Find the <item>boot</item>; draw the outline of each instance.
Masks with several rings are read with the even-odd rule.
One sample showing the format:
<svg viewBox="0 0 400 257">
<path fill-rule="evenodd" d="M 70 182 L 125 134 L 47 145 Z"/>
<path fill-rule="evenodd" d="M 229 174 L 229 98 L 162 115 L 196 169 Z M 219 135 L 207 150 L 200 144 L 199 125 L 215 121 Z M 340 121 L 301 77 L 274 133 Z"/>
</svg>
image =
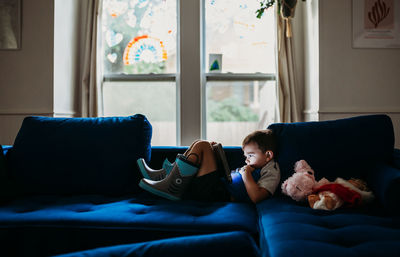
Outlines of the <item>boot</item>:
<svg viewBox="0 0 400 257">
<path fill-rule="evenodd" d="M 178 155 L 176 159 L 173 167 L 170 173 L 163 179 L 159 181 L 150 180 L 145 178 L 142 179 L 139 184 L 140 187 L 145 190 L 156 195 L 172 200 L 180 200 L 187 187 L 190 182 L 196 175 L 199 168 L 199 165 L 193 163 L 187 160 L 187 157 L 182 155 Z"/>
<path fill-rule="evenodd" d="M 164 179 L 169 173 L 173 167 L 175 163 L 170 163 L 168 159 L 166 158 L 163 163 L 162 168 L 163 169 L 155 170 L 153 169 L 148 166 L 143 158 L 141 158 L 137 160 L 137 164 L 144 178 L 152 180 L 157 181 Z M 186 155 L 193 147 L 196 142 L 201 141 L 199 140 L 195 140 L 185 152 L 183 155 Z"/>
<path fill-rule="evenodd" d="M 152 169 L 148 166 L 143 158 L 141 158 L 137 160 L 137 164 L 144 178 L 145 178 L 157 181 L 162 179 L 166 177 L 167 173 L 167 172 L 164 168 L 157 170 Z"/>
<path fill-rule="evenodd" d="M 170 172 L 174 165 L 174 163 L 170 163 L 168 159 L 166 158 L 163 163 L 162 168 L 166 171 L 166 175 L 167 174 Z"/>
</svg>

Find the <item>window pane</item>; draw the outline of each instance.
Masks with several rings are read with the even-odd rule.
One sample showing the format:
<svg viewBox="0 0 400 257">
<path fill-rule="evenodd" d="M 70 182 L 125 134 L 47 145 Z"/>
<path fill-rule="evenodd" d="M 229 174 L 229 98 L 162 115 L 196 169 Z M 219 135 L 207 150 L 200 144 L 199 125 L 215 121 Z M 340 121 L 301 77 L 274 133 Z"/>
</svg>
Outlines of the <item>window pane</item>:
<svg viewBox="0 0 400 257">
<path fill-rule="evenodd" d="M 176 48 L 177 42 L 176 38 L 177 18 L 177 13 L 176 0 L 104 0 L 102 18 L 104 74 L 123 74 L 176 73 Z"/>
<path fill-rule="evenodd" d="M 207 72 L 219 66 L 222 66 L 221 72 L 248 73 L 253 73 L 257 72 L 268 73 L 275 73 L 275 52 L 274 8 L 270 8 L 266 11 L 261 19 L 256 18 L 256 11 L 259 7 L 259 1 L 227 0 L 206 0 L 205 8 L 206 10 L 206 54 Z M 210 54 L 222 54 L 222 64 L 217 64 L 210 60 Z"/>
<path fill-rule="evenodd" d="M 206 90 L 207 104 L 206 108 L 207 118 L 207 139 L 220 142 L 224 145 L 241 145 L 243 138 L 248 134 L 257 129 L 264 129 L 270 124 L 275 122 L 276 87 L 274 81 L 237 81 L 219 82 L 207 82 Z"/>
<path fill-rule="evenodd" d="M 126 116 L 138 113 L 144 114 L 149 120 L 153 127 L 152 145 L 176 145 L 176 82 L 103 82 L 104 109 L 104 116 Z"/>
</svg>

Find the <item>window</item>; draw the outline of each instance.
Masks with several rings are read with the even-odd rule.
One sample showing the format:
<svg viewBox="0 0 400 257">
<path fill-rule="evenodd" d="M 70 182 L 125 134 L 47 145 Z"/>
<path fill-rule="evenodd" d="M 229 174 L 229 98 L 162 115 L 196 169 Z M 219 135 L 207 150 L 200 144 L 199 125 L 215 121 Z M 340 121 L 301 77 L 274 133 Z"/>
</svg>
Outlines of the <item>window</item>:
<svg viewBox="0 0 400 257">
<path fill-rule="evenodd" d="M 257 0 L 180 0 L 103 0 L 103 31 L 103 46 L 102 50 L 104 73 L 103 91 L 105 116 L 126 115 L 137 113 L 145 114 L 153 126 L 152 145 L 187 145 L 196 138 L 204 138 L 221 142 L 225 145 L 240 145 L 243 137 L 254 129 L 264 128 L 270 123 L 275 121 L 276 90 L 275 75 L 275 51 L 274 10 L 268 10 L 262 19 L 256 19 L 255 10 L 260 6 Z"/>
</svg>

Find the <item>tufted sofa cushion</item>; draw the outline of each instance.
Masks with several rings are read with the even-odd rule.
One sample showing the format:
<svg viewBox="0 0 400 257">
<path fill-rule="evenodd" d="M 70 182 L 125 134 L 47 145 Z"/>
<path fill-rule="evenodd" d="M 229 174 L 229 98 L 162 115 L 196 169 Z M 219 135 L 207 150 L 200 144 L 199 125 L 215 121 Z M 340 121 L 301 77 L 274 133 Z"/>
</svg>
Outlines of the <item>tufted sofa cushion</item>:
<svg viewBox="0 0 400 257">
<path fill-rule="evenodd" d="M 262 256 L 279 257 L 287 257 L 308 256 L 306 257 L 332 256 L 361 257 L 370 256 L 381 257 L 379 256 L 392 257 L 399 256 L 400 252 L 400 217 L 393 217 L 387 216 L 377 208 L 373 212 L 370 210 L 338 210 L 330 212 L 326 211 L 316 211 L 307 206 L 299 204 L 288 198 L 284 197 L 276 197 L 258 204 L 257 208 L 260 218 L 260 233 Z"/>
<path fill-rule="evenodd" d="M 202 235 L 179 237 L 161 240 L 152 241 L 141 243 L 130 244 L 99 248 L 90 250 L 60 255 L 57 257 L 103 257 L 126 256 L 134 256 L 138 257 L 151 256 L 164 256 L 185 257 L 189 256 L 194 257 L 219 257 L 223 256 L 236 257 L 256 257 L 260 256 L 258 248 L 252 237 L 248 233 L 241 231 L 237 231 L 233 232 L 230 232 Z"/>
<path fill-rule="evenodd" d="M 143 193 L 144 195 L 128 197 L 108 197 L 93 195 L 67 197 L 47 196 L 34 196 L 12 201 L 5 206 L 0 206 L 0 245 L 3 256 L 46 256 L 59 253 L 75 251 L 113 245 L 147 241 L 180 236 L 206 234 L 233 231 L 244 231 L 254 236 L 258 233 L 256 208 L 252 205 L 237 203 L 207 203 L 187 201 L 171 202 Z"/>
<path fill-rule="evenodd" d="M 281 177 L 282 181 L 292 175 L 295 162 L 304 158 L 315 171 L 317 179 L 324 177 L 332 181 L 339 177 L 347 179 L 352 177 L 359 178 L 365 178 L 369 170 L 375 167 L 376 163 L 387 163 L 391 162 L 393 158 L 394 140 L 394 132 L 391 119 L 386 115 L 368 115 L 336 120 L 315 122 L 283 123 L 273 124 L 269 126 L 277 136 L 278 143 L 277 158 L 281 171 Z"/>
<path fill-rule="evenodd" d="M 62 195 L 85 194 L 101 194 L 114 195 L 141 191 L 137 185 L 141 177 L 137 169 L 136 160 L 141 157 L 149 161 L 151 152 L 150 144 L 152 132 L 152 128 L 145 116 L 138 114 L 130 117 L 84 118 L 65 118 L 31 117 L 25 118 L 12 148 L 7 155 L 11 176 L 24 194 L 58 194 Z"/>
</svg>

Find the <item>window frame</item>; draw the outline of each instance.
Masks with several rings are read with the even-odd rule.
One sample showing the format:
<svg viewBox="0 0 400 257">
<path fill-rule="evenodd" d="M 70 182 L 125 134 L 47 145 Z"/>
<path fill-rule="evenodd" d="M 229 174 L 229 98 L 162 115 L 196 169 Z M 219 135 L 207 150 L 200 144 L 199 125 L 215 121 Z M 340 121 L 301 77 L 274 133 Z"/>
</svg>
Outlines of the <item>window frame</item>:
<svg viewBox="0 0 400 257">
<path fill-rule="evenodd" d="M 210 73 L 206 72 L 206 60 L 205 51 L 206 47 L 205 36 L 205 0 L 177 0 L 177 38 L 176 73 L 154 74 L 107 74 L 103 75 L 103 82 L 111 82 L 132 81 L 136 82 L 157 81 L 175 81 L 176 85 L 176 123 L 177 127 L 176 136 L 177 140 L 176 145 L 189 145 L 196 139 L 206 139 L 207 124 L 206 115 L 206 88 L 207 82 L 216 81 L 276 81 L 276 73 Z M 199 51 L 192 51 L 192 49 L 199 49 Z"/>
</svg>

